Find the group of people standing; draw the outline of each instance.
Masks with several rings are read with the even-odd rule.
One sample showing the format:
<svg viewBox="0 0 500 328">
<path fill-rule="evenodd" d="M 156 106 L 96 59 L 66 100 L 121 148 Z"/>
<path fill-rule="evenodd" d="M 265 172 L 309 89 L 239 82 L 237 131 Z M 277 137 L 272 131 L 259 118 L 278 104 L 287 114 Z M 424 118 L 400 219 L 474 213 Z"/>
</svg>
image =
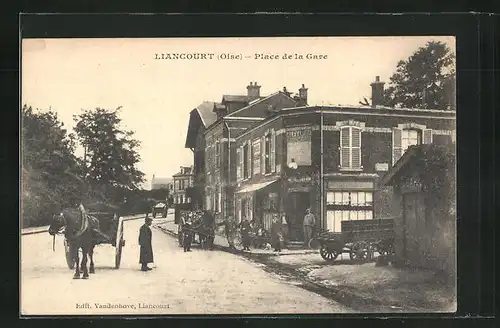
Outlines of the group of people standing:
<svg viewBox="0 0 500 328">
<path fill-rule="evenodd" d="M 235 249 L 234 241 L 236 237 L 236 233 L 239 228 L 241 236 L 243 249 L 249 251 L 252 243 L 251 232 L 256 230 L 256 237 L 265 237 L 266 233 L 262 227 L 258 227 L 255 221 L 250 222 L 248 219 L 244 219 L 238 226 L 230 215 L 226 219 L 214 226 L 224 226 L 224 231 L 230 248 Z M 147 271 L 151 270 L 147 264 L 153 262 L 153 253 L 151 241 L 152 237 L 152 233 L 150 227 L 153 220 L 147 215 L 145 219 L 145 223 L 140 229 L 139 234 L 140 256 L 139 263 L 140 261 L 142 271 Z M 272 247 L 276 253 L 281 251 L 288 236 L 288 223 L 284 214 L 280 219 L 278 214 L 274 212 L 271 227 L 271 239 Z M 310 209 L 307 209 L 303 222 L 304 244 L 305 249 L 309 247 L 309 241 L 311 240 L 316 221 L 315 216 L 312 214 Z M 187 227 L 183 231 L 183 241 L 184 251 L 187 252 L 191 251 L 192 231 Z M 183 221 L 182 225 L 192 225 L 192 219 L 189 214 L 188 217 Z"/>
</svg>

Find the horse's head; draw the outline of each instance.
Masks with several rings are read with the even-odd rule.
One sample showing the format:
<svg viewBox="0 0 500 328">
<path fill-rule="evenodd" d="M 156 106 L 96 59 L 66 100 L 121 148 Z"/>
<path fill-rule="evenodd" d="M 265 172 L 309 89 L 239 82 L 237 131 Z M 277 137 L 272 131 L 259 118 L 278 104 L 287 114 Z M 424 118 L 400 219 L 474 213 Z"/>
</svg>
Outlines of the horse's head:
<svg viewBox="0 0 500 328">
<path fill-rule="evenodd" d="M 54 235 L 58 233 L 64 228 L 66 224 L 63 212 L 56 214 L 53 215 L 48 231 L 50 235 Z"/>
</svg>

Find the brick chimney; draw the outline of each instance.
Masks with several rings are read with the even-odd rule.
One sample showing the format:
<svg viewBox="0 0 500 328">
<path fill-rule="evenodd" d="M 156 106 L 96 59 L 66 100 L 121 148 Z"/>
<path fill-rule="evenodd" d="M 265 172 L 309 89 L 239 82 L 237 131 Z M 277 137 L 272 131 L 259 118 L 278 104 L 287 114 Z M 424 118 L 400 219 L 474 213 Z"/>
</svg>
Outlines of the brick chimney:
<svg viewBox="0 0 500 328">
<path fill-rule="evenodd" d="M 303 86 L 299 89 L 298 106 L 306 106 L 307 104 L 307 95 L 308 89 L 307 87 L 306 89 L 304 84 L 301 85 Z"/>
<path fill-rule="evenodd" d="M 250 83 L 247 87 L 247 91 L 248 101 L 251 101 L 260 98 L 260 90 L 261 86 L 257 85 L 257 82 L 250 82 Z"/>
<path fill-rule="evenodd" d="M 384 86 L 385 82 L 381 82 L 380 80 L 380 76 L 376 76 L 375 81 L 370 84 L 372 89 L 372 107 L 377 107 L 375 106 L 383 105 L 384 93 Z"/>
</svg>

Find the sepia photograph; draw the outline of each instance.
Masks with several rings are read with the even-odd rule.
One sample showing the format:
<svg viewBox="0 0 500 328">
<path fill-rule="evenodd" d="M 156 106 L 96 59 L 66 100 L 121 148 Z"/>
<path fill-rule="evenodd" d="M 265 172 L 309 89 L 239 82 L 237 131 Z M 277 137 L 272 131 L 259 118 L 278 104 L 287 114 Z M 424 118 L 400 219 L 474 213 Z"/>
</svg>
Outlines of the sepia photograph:
<svg viewBox="0 0 500 328">
<path fill-rule="evenodd" d="M 111 315 L 237 315 L 405 313 L 453 313 L 457 311 L 456 222 L 456 45 L 454 36 L 422 36 L 356 37 L 128 38 L 21 38 L 20 179 L 20 316 Z"/>
</svg>

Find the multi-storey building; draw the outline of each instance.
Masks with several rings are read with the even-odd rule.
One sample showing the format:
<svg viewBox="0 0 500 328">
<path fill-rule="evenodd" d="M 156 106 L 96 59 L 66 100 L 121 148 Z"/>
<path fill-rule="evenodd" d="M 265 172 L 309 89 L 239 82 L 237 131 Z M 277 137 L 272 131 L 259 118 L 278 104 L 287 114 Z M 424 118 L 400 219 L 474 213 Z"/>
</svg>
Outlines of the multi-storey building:
<svg viewBox="0 0 500 328">
<path fill-rule="evenodd" d="M 305 104 L 307 100 L 299 97 L 292 98 L 290 93 L 285 89 L 266 96 L 260 96 L 260 86 L 254 81 L 247 86 L 247 95 L 224 95 L 220 103 L 213 103 L 212 112 L 215 116 L 215 120 L 210 124 L 200 125 L 202 115 L 192 114 L 189 125 L 188 134 L 186 146 L 196 145 L 195 154 L 195 166 L 204 167 L 204 177 L 196 181 L 204 181 L 203 200 L 203 208 L 217 213 L 221 213 L 223 217 L 229 215 L 234 215 L 234 192 L 236 176 L 236 148 L 231 146 L 236 137 L 252 126 L 259 123 L 270 113 L 284 108 L 293 107 L 301 103 Z M 200 131 L 204 132 L 204 141 L 194 142 L 195 138 L 200 138 Z M 204 145 L 203 156 L 200 148 Z M 214 118 L 214 116 L 206 114 L 206 117 Z M 195 172 L 201 173 L 200 169 Z"/>
<path fill-rule="evenodd" d="M 193 186 L 194 177 L 193 176 L 193 166 L 181 166 L 180 170 L 177 174 L 173 175 L 173 192 L 172 197 L 173 195 L 174 204 L 184 204 L 191 203 L 191 199 L 189 195 L 186 194 L 187 189 Z"/>
<path fill-rule="evenodd" d="M 444 144 L 455 142 L 455 111 L 387 108 L 379 105 L 383 98 L 384 84 L 377 78 L 372 84 L 372 106 L 307 106 L 307 88 L 303 85 L 295 98 L 285 89 L 265 97 L 260 96 L 260 86 L 251 82 L 246 96 L 224 95 L 220 103 L 213 103 L 212 114 L 205 108 L 205 116 L 192 113 L 188 134 L 189 146 L 196 145 L 195 166 L 203 167 L 204 185 L 203 208 L 226 215 L 233 215 L 238 222 L 245 218 L 261 222 L 266 229 L 270 229 L 272 213 L 285 214 L 288 221 L 292 240 L 302 240 L 302 223 L 306 208 L 311 208 L 317 219 L 317 226 L 332 231 L 339 231 L 343 220 L 359 220 L 389 217 L 392 194 L 392 188 L 380 186 L 378 181 L 398 160 L 410 145 L 431 143 Z M 196 131 L 204 132 L 203 140 L 199 132 L 195 135 Z"/>
<path fill-rule="evenodd" d="M 191 198 L 192 204 L 195 208 L 202 208 L 205 197 L 205 130 L 209 127 L 217 120 L 217 114 L 213 111 L 215 102 L 205 101 L 190 112 L 190 116 L 187 136 L 186 139 L 185 148 L 190 148 L 193 153 L 193 186 L 187 190 L 188 196 Z"/>
<path fill-rule="evenodd" d="M 272 213 L 285 214 L 289 223 L 291 240 L 302 240 L 302 223 L 306 208 L 311 208 L 317 219 L 317 226 L 332 231 L 339 231 L 343 220 L 359 220 L 389 217 L 392 193 L 391 188 L 379 186 L 378 181 L 398 160 L 410 145 L 434 143 L 443 144 L 453 143 L 455 134 L 455 111 L 387 108 L 378 106 L 377 101 L 382 99 L 379 77 L 372 85 L 372 106 L 355 107 L 349 106 L 311 106 L 291 107 L 272 112 L 257 124 L 236 136 L 232 145 L 236 153 L 236 163 L 235 214 L 238 221 L 244 218 L 260 220 L 266 229 L 270 229 Z"/>
</svg>

